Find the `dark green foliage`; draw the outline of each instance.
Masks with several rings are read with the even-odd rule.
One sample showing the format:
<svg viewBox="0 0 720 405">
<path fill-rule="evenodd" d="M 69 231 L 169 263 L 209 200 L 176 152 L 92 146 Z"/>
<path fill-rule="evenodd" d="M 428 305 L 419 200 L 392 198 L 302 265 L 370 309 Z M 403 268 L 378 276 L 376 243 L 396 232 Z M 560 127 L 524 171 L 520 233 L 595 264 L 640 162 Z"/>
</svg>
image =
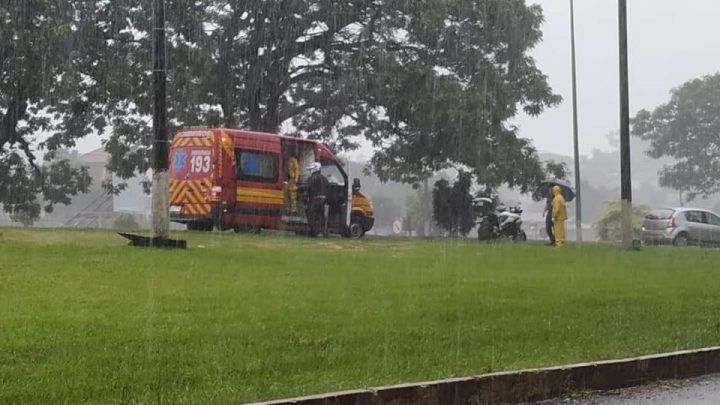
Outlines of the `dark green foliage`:
<svg viewBox="0 0 720 405">
<path fill-rule="evenodd" d="M 87 192 L 92 182 L 86 167 L 71 166 L 69 159 L 59 159 L 47 161 L 42 167 L 31 167 L 19 152 L 12 152 L 4 155 L 0 153 L 0 202 L 3 206 L 3 210 L 14 218 L 28 218 L 21 221 L 25 224 L 34 222 L 40 215 L 43 203 L 46 212 L 52 212 L 53 205 L 61 203 L 67 205 L 71 203 L 71 196 Z"/>
<path fill-rule="evenodd" d="M 113 228 L 123 230 L 136 230 L 140 228 L 140 226 L 137 221 L 134 215 L 129 213 L 116 213 L 113 219 Z"/>
<path fill-rule="evenodd" d="M 56 203 L 68 204 L 71 196 L 86 191 L 89 184 L 86 168 L 73 167 L 65 160 L 54 160 L 54 151 L 60 148 L 74 146 L 77 139 L 103 128 L 105 124 L 100 116 L 102 98 L 87 70 L 92 56 L 86 53 L 92 36 L 85 35 L 91 22 L 81 18 L 92 6 L 91 2 L 61 2 L 45 0 L 9 0 L 0 4 L 0 103 L 0 202 L 4 210 L 16 218 L 25 218 L 24 222 L 33 221 L 40 213 L 40 206 L 43 202 L 49 212 Z M 50 137 L 39 143 L 47 152 L 45 166 L 38 162 L 33 144 L 39 132 L 49 133 Z"/>
<path fill-rule="evenodd" d="M 405 218 L 406 222 L 404 224 L 405 230 L 410 232 L 415 235 L 426 237 L 434 236 L 438 234 L 437 228 L 433 220 L 433 210 L 432 191 L 428 185 L 427 189 L 424 187 L 419 187 L 414 193 L 407 196 L 405 204 Z"/>
<path fill-rule="evenodd" d="M 401 51 L 384 54 L 383 68 L 375 77 L 376 107 L 386 112 L 387 119 L 372 138 L 375 144 L 384 148 L 373 157 L 373 166 L 380 177 L 416 182 L 432 172 L 461 163 L 472 169 L 479 183 L 495 188 L 504 183 L 525 192 L 530 191 L 544 175 L 535 150 L 527 140 L 518 137 L 516 129 L 506 125 L 506 121 L 516 115 L 520 107 L 533 116 L 561 101 L 548 87 L 546 79 L 526 54 L 540 39 L 541 9 L 536 6 L 526 6 L 524 1 L 467 1 L 418 3 L 401 10 L 411 16 L 402 28 L 410 34 Z"/>
<path fill-rule="evenodd" d="M 594 226 L 598 236 L 601 241 L 608 241 L 617 242 L 622 240 L 621 220 L 622 216 L 622 206 L 620 200 L 605 201 L 603 210 Z M 643 220 L 645 216 L 652 209 L 644 204 L 640 204 L 634 203 L 632 209 L 633 213 L 632 218 L 634 232 L 639 236 Z"/>
<path fill-rule="evenodd" d="M 363 137 L 379 149 L 370 164 L 381 179 L 416 183 L 438 170 L 461 163 L 472 168 L 481 183 L 496 187 L 503 183 L 529 192 L 545 173 L 530 142 L 521 138 L 505 123 L 521 109 L 534 116 L 561 100 L 551 92 L 545 77 L 526 53 L 541 40 L 542 9 L 519 0 L 432 2 L 360 0 L 345 2 L 314 0 L 277 2 L 246 1 L 205 1 L 193 2 L 174 0 L 168 6 L 170 117 L 172 126 L 219 125 L 274 132 L 291 122 L 299 134 L 324 141 L 337 151 L 353 149 Z M 105 10 L 119 9 L 112 15 L 127 15 L 136 30 L 145 33 L 136 43 L 116 41 L 117 52 L 127 56 L 115 62 L 136 79 L 113 95 L 114 102 L 141 116 L 149 114 L 150 87 L 143 73 L 147 70 L 150 11 L 145 4 L 131 1 L 137 7 L 129 15 L 125 3 L 103 5 Z M 149 127 L 146 122 L 114 109 L 113 133 L 105 148 L 113 155 L 110 168 L 123 179 L 148 168 Z M 115 18 L 121 26 L 126 20 Z"/>
<path fill-rule="evenodd" d="M 36 221 L 40 214 L 40 206 L 36 204 L 28 203 L 22 203 L 14 206 L 10 212 L 9 216 L 12 222 L 21 224 L 26 227 L 31 227 Z"/>
<path fill-rule="evenodd" d="M 276 132 L 293 123 L 295 133 L 326 142 L 336 151 L 352 149 L 364 138 L 378 149 L 370 164 L 381 179 L 417 183 L 440 169 L 461 165 L 469 168 L 481 184 L 494 188 L 504 183 L 528 193 L 546 175 L 533 146 L 506 123 L 521 109 L 534 116 L 560 101 L 527 53 L 541 40 L 542 11 L 539 6 L 527 6 L 524 0 L 407 1 L 355 0 L 351 1 L 303 0 L 272 2 L 253 0 L 166 0 L 169 129 L 204 124 Z M 29 145 L 42 130 L 50 136 L 36 141 L 47 151 L 74 146 L 80 136 L 110 133 L 104 144 L 111 157 L 108 168 L 120 178 L 129 178 L 150 168 L 152 19 L 151 2 L 143 0 L 58 2 L 47 0 L 11 0 L 0 8 L 0 38 L 5 39 L 0 46 L 0 147 L 21 151 L 23 164 L 33 167 L 36 159 Z M 104 185 L 112 192 L 120 192 L 125 184 Z M 63 186 L 52 193 L 73 192 L 82 190 Z M 8 159 L 9 154 L 0 151 L 0 159 Z"/>
<path fill-rule="evenodd" d="M 544 171 L 547 179 L 555 179 L 568 180 L 568 168 L 566 164 L 562 162 L 557 163 L 553 161 L 549 161 L 544 163 Z M 539 201 L 547 198 L 547 194 L 548 192 L 547 188 L 541 187 L 536 187 L 532 192 L 532 197 L 535 201 Z"/>
<path fill-rule="evenodd" d="M 475 219 L 473 197 L 470 190 L 473 183 L 472 178 L 472 174 L 468 172 L 460 171 L 457 179 L 451 187 L 448 181 L 443 179 L 436 182 L 433 191 L 433 218 L 438 225 L 449 232 L 451 236 L 467 235 L 471 229 L 475 226 Z"/>
<path fill-rule="evenodd" d="M 666 156 L 674 158 L 676 163 L 664 167 L 660 172 L 660 185 L 685 192 L 689 201 L 699 195 L 705 197 L 720 191 L 720 114 L 720 73 L 692 80 L 671 91 L 671 97 L 669 102 L 658 107 L 652 111 L 640 110 L 633 121 L 633 135 L 651 142 L 648 155 L 656 159 Z"/>
</svg>

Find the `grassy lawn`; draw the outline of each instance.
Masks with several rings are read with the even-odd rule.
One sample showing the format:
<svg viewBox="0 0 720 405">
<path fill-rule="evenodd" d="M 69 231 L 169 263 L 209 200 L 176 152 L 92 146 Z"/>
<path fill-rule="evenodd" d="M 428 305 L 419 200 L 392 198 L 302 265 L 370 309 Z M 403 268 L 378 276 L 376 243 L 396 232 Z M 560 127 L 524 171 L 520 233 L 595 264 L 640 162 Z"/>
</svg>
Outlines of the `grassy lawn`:
<svg viewBox="0 0 720 405">
<path fill-rule="evenodd" d="M 494 245 L 455 241 L 351 240 L 220 234 L 184 234 L 191 248 L 185 251 L 152 251 L 128 247 L 123 239 L 110 232 L 0 229 L 0 403 L 198 403 L 236 403 L 337 390 L 612 358 L 720 344 L 720 252 L 708 249 L 648 248 L 640 252 L 625 252 L 612 246 L 588 245 L 554 249 L 532 244 Z"/>
</svg>

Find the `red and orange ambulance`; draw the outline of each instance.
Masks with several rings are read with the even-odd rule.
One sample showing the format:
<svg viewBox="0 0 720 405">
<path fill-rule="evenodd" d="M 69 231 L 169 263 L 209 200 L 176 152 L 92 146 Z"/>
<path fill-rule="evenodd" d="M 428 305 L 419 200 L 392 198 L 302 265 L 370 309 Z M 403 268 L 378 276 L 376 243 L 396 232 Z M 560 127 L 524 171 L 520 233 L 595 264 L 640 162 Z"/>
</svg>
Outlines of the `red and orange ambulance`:
<svg viewBox="0 0 720 405">
<path fill-rule="evenodd" d="M 300 233 L 308 231 L 307 219 L 304 213 L 304 181 L 310 175 L 303 170 L 313 162 L 321 162 L 322 172 L 331 184 L 328 199 L 327 231 L 350 237 L 359 237 L 372 228 L 374 221 L 371 200 L 361 192 L 359 180 L 355 179 L 350 183 L 348 175 L 338 160 L 324 144 L 315 141 L 273 134 L 221 128 L 189 128 L 178 131 L 172 142 L 169 161 L 170 193 L 169 200 L 171 221 L 186 224 L 189 230 L 233 229 L 238 230 L 282 229 Z M 288 162 L 291 156 L 297 159 L 303 172 L 300 178 L 297 200 L 300 204 L 300 209 L 290 213 L 288 181 Z"/>
</svg>

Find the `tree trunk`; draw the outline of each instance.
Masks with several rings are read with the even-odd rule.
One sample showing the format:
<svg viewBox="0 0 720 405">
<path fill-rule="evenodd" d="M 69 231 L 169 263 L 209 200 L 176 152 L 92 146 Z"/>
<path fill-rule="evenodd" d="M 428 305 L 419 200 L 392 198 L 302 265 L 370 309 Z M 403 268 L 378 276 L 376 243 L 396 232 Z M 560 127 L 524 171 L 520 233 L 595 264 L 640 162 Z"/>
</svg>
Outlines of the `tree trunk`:
<svg viewBox="0 0 720 405">
<path fill-rule="evenodd" d="M 423 204 L 423 213 L 424 217 L 423 230 L 423 234 L 426 238 L 430 236 L 430 224 L 432 213 L 431 205 L 432 203 L 431 192 L 430 194 L 428 179 L 425 179 L 423 185 L 424 189 Z"/>
<path fill-rule="evenodd" d="M 237 122 L 234 109 L 230 101 L 226 98 L 221 106 L 223 113 L 223 125 L 227 128 L 237 128 Z"/>
<path fill-rule="evenodd" d="M 278 133 L 280 124 L 279 119 L 279 115 L 278 111 L 277 102 L 274 102 L 269 105 L 263 120 L 262 131 L 272 133 Z"/>
<path fill-rule="evenodd" d="M 12 143 L 16 141 L 17 133 L 17 124 L 26 112 L 27 108 L 27 102 L 21 95 L 16 95 L 10 101 L 6 113 L 0 121 L 0 149 L 8 142 Z"/>
<path fill-rule="evenodd" d="M 248 83 L 249 88 L 248 107 L 248 126 L 250 130 L 255 131 L 262 131 L 263 127 L 262 112 L 260 106 L 260 89 L 256 84 Z M 256 80 L 251 75 L 250 80 Z"/>
</svg>

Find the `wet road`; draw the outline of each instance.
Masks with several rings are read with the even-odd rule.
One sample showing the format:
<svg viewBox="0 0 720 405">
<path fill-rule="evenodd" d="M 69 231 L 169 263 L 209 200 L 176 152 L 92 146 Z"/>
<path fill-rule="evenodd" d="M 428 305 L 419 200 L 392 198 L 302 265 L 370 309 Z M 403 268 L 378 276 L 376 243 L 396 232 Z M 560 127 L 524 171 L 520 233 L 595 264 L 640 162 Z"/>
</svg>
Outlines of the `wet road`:
<svg viewBox="0 0 720 405">
<path fill-rule="evenodd" d="M 646 386 L 594 394 L 578 394 L 565 398 L 542 402 L 535 404 L 548 405 L 583 404 L 600 405 L 651 405 L 699 405 L 720 404 L 720 374 L 688 380 L 664 382 Z"/>
</svg>

